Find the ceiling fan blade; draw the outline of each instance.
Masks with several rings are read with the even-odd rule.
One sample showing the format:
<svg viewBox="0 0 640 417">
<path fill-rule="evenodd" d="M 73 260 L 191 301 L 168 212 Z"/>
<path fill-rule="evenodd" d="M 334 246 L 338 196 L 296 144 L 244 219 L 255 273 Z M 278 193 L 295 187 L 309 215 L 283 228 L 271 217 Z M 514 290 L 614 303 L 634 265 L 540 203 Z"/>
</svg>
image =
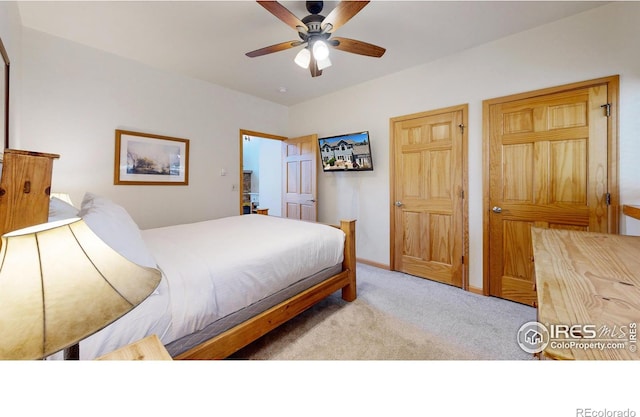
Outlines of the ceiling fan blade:
<svg viewBox="0 0 640 417">
<path fill-rule="evenodd" d="M 253 58 L 254 57 L 262 56 L 268 54 L 285 50 L 301 45 L 304 42 L 298 41 L 288 41 L 262 48 L 246 53 L 246 56 Z"/>
<path fill-rule="evenodd" d="M 309 66 L 309 67 L 311 74 L 312 77 L 316 77 L 322 75 L 322 70 L 319 69 L 317 63 L 316 59 L 312 56 L 311 59 Z"/>
<path fill-rule="evenodd" d="M 369 1 L 341 1 L 326 17 L 322 22 L 322 28 L 323 32 L 332 33 L 347 22 L 369 3 Z"/>
<path fill-rule="evenodd" d="M 330 39 L 329 44 L 334 48 L 342 51 L 373 57 L 381 57 L 386 51 L 386 49 L 372 44 L 361 41 L 351 39 L 347 38 L 338 37 Z"/>
<path fill-rule="evenodd" d="M 296 16 L 277 1 L 256 1 L 263 7 L 276 17 L 295 30 L 304 33 L 308 31 L 306 24 L 304 23 Z"/>
</svg>

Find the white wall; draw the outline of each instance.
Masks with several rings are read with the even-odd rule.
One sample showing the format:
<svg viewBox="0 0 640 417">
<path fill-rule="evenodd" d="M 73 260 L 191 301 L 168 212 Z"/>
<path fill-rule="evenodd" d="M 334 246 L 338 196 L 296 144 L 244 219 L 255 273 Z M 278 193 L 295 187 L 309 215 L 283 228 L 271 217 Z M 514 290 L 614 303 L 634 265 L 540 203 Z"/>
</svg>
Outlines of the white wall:
<svg viewBox="0 0 640 417">
<path fill-rule="evenodd" d="M 370 130 L 375 171 L 371 172 L 319 174 L 319 221 L 335 222 L 342 218 L 357 218 L 357 257 L 386 265 L 390 263 L 389 120 L 393 117 L 465 103 L 469 103 L 469 166 L 470 284 L 474 287 L 482 288 L 482 100 L 526 91 L 618 74 L 621 78 L 620 115 L 620 188 L 622 203 L 640 203 L 640 86 L 640 55 L 637 48 L 640 35 L 640 2 L 615 2 L 608 5 L 439 60 L 291 107 L 289 116 L 290 136 L 317 133 L 320 137 L 362 130 Z M 621 229 L 623 233 L 640 234 L 640 227 L 632 219 L 622 219 Z"/>
<path fill-rule="evenodd" d="M 276 104 L 201 81 L 165 72 L 91 48 L 25 28 L 22 34 L 23 64 L 21 102 L 21 133 L 12 146 L 22 149 L 60 154 L 60 159 L 55 161 L 52 190 L 70 193 L 75 203 L 79 204 L 85 192 L 89 191 L 108 196 L 125 207 L 142 229 L 238 214 L 239 190 L 232 191 L 232 186 L 239 184 L 239 157 L 238 136 L 240 128 L 284 135 L 287 129 L 287 108 Z M 181 138 L 190 139 L 190 161 L 189 186 L 113 186 L 115 129 L 125 129 Z M 226 177 L 219 174 L 223 167 L 227 172 Z"/>
<path fill-rule="evenodd" d="M 260 154 L 260 139 L 258 138 L 247 136 L 248 140 L 243 138 L 243 171 L 251 171 L 251 184 L 250 193 L 258 192 L 260 184 L 260 176 L 259 178 L 260 170 L 259 160 Z"/>
<path fill-rule="evenodd" d="M 244 140 L 243 145 L 243 170 L 252 170 L 251 192 L 259 193 L 259 196 L 252 196 L 258 198 L 259 208 L 269 208 L 269 215 L 276 216 L 281 216 L 282 186 L 282 144 L 281 140 L 263 138 L 251 136 L 249 140 Z"/>
<path fill-rule="evenodd" d="M 280 140 L 268 139 L 260 139 L 260 187 L 259 208 L 269 208 L 269 215 L 276 216 L 281 216 L 282 208 L 282 143 Z"/>
</svg>

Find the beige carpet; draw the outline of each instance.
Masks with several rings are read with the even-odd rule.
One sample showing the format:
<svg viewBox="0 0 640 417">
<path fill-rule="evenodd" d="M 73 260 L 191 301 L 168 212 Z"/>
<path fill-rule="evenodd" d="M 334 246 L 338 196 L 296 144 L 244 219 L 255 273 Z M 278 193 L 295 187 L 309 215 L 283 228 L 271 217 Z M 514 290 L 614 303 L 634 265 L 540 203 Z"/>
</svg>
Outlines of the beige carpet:
<svg viewBox="0 0 640 417">
<path fill-rule="evenodd" d="M 521 350 L 517 343 L 517 331 L 523 323 L 536 319 L 536 309 L 493 297 L 487 297 L 435 282 L 362 264 L 357 264 L 358 298 L 352 303 L 343 302 L 338 291 L 315 306 L 233 355 L 232 359 L 321 360 L 462 360 L 469 359 L 492 360 L 530 360 L 533 356 Z"/>
<path fill-rule="evenodd" d="M 235 354 L 229 359 L 314 360 L 427 360 L 454 359 L 478 359 L 471 354 L 460 351 L 459 347 L 452 346 L 420 329 L 373 308 L 364 299 L 358 299 L 351 303 L 344 302 L 337 295 L 333 295 Z"/>
</svg>

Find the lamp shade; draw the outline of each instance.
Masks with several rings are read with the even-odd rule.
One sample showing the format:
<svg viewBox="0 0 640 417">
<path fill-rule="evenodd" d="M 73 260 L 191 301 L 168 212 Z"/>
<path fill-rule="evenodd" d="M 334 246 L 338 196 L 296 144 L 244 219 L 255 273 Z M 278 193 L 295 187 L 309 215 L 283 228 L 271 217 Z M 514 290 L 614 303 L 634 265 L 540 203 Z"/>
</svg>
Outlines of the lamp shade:
<svg viewBox="0 0 640 417">
<path fill-rule="evenodd" d="M 332 65 L 331 61 L 329 57 L 326 58 L 322 60 L 318 60 L 317 62 L 317 65 L 319 70 L 323 70 L 331 66 Z"/>
<path fill-rule="evenodd" d="M 299 51 L 294 60 L 294 62 L 298 65 L 303 68 L 308 68 L 310 63 L 311 55 L 310 51 L 306 48 L 304 48 Z"/>
<path fill-rule="evenodd" d="M 39 225 L 11 232 L 2 236 L 2 246 L 0 252 L 0 359 L 36 359 L 43 358 L 70 346 L 98 331 L 130 311 L 149 296 L 160 282 L 161 275 L 158 270 L 137 265 L 115 251 L 94 234 L 83 220 L 76 218 Z"/>
<path fill-rule="evenodd" d="M 316 40 L 313 45 L 313 55 L 316 60 L 321 61 L 329 57 L 329 49 L 327 45 L 324 41 L 320 40 Z"/>
</svg>

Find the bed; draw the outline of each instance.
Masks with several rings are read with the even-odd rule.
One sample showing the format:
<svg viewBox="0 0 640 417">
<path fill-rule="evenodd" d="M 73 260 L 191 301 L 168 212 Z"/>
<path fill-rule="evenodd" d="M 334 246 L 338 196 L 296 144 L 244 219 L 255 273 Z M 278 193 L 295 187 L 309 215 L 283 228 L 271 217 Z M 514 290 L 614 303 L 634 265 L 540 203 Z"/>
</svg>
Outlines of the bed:
<svg viewBox="0 0 640 417">
<path fill-rule="evenodd" d="M 55 198 L 51 199 L 48 218 L 52 221 L 71 216 L 81 217 L 98 236 L 122 255 L 141 265 L 158 268 L 162 273 L 161 282 L 152 295 L 120 319 L 80 342 L 80 359 L 93 359 L 152 334 L 156 334 L 174 359 L 216 359 L 225 358 L 340 289 L 344 300 L 353 301 L 356 297 L 355 252 L 355 221 L 342 221 L 340 227 L 255 214 L 228 217 L 195 223 L 140 230 L 123 207 L 106 198 L 87 192 L 79 209 Z"/>
</svg>

